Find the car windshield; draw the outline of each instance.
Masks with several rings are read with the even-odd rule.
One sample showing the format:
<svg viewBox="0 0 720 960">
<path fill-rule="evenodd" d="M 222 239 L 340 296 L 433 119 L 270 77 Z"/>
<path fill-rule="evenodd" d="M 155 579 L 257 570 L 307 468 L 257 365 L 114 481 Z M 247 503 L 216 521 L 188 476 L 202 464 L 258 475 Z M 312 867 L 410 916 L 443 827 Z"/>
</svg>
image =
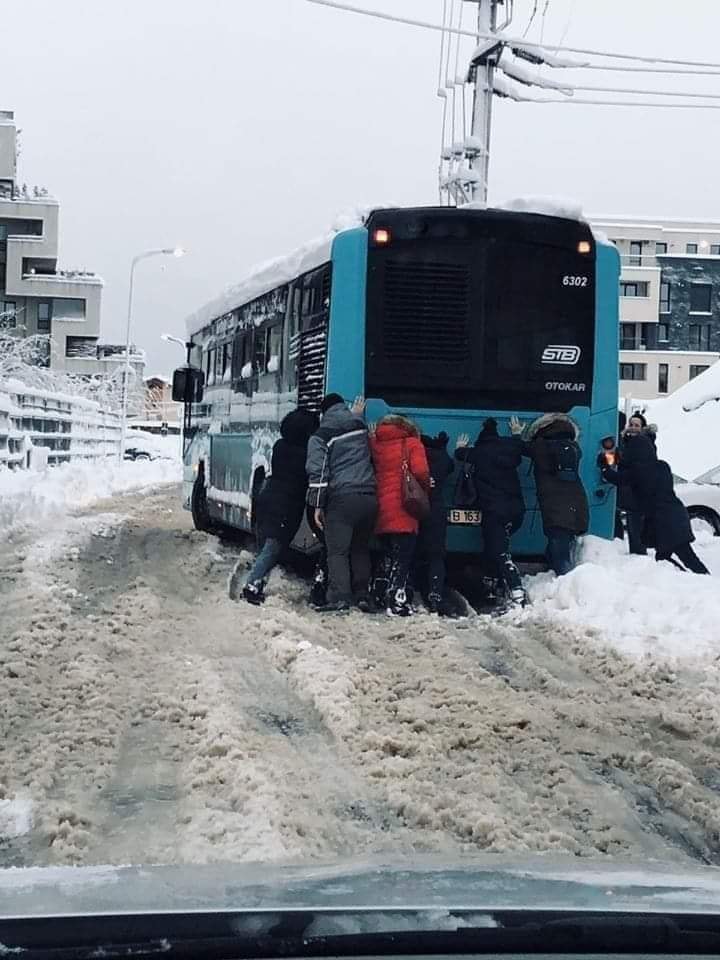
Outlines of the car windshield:
<svg viewBox="0 0 720 960">
<path fill-rule="evenodd" d="M 52 948 L 56 960 L 165 952 L 258 956 L 532 952 L 531 934 L 560 951 L 614 950 L 613 923 L 633 950 L 693 951 L 714 950 L 720 896 L 720 230 L 715 154 L 720 4 L 688 0 L 679 18 L 673 4 L 531 0 L 123 0 L 32 0 L 3 7 L 0 100 L 0 960 Z"/>
</svg>

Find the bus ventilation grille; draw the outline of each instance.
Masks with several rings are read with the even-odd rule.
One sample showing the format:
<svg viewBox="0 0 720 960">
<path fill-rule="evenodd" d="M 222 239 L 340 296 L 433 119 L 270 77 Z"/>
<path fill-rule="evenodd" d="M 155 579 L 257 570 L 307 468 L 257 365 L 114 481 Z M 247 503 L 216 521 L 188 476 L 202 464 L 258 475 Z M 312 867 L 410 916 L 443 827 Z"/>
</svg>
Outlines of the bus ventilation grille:
<svg viewBox="0 0 720 960">
<path fill-rule="evenodd" d="M 469 267 L 450 263 L 419 261 L 396 261 L 388 258 L 385 265 L 384 288 L 384 323 L 383 334 L 385 354 L 388 360 L 413 363 L 424 362 L 453 363 L 466 360 L 469 348 L 469 294 L 470 280 Z"/>
<path fill-rule="evenodd" d="M 325 392 L 325 368 L 327 348 L 327 327 L 323 325 L 303 332 L 296 337 L 291 344 L 291 357 L 294 352 L 298 359 L 298 405 L 303 406 L 315 412 L 319 412 L 321 402 Z"/>
</svg>

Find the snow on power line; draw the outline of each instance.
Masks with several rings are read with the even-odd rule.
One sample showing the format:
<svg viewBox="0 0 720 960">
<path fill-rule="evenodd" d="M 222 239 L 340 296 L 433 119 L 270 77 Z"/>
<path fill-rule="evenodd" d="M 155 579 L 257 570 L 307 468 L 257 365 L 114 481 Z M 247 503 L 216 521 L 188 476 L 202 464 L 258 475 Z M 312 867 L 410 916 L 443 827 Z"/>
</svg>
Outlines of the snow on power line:
<svg viewBox="0 0 720 960">
<path fill-rule="evenodd" d="M 591 48 L 583 48 L 540 43 L 531 43 L 523 38 L 511 37 L 501 32 L 495 33 L 479 34 L 475 31 L 454 28 L 412 18 L 389 14 L 380 11 L 357 7 L 337 0 L 305 0 L 310 3 L 388 21 L 453 34 L 458 33 L 475 39 L 493 39 L 509 46 L 551 53 L 554 58 L 560 51 L 571 53 L 652 64 L 663 64 L 692 67 L 706 67 L 720 72 L 720 62 L 711 62 L 659 57 L 603 51 Z"/>
</svg>

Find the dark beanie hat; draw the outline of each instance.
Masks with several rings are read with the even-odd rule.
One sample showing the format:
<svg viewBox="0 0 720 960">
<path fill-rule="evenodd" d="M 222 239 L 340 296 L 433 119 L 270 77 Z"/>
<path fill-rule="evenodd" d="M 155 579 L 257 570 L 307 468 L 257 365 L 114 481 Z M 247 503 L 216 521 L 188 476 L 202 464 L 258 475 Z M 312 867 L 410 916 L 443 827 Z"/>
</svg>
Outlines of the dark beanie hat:
<svg viewBox="0 0 720 960">
<path fill-rule="evenodd" d="M 324 397 L 320 405 L 320 410 L 321 414 L 325 414 L 331 407 L 339 403 L 344 403 L 344 398 L 336 393 L 330 393 Z"/>
<path fill-rule="evenodd" d="M 497 421 L 493 418 L 489 417 L 484 422 L 480 435 L 482 437 L 494 436 L 493 437 L 498 436 Z"/>
</svg>

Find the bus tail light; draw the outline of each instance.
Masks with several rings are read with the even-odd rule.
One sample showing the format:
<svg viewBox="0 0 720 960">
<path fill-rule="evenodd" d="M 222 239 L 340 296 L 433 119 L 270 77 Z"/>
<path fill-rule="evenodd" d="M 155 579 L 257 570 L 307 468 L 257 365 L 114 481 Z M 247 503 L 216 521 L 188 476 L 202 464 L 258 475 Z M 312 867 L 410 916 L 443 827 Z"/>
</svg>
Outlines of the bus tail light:
<svg viewBox="0 0 720 960">
<path fill-rule="evenodd" d="M 389 245 L 391 238 L 390 230 L 383 228 L 379 228 L 374 231 L 373 236 L 373 242 L 377 245 Z"/>
<path fill-rule="evenodd" d="M 589 254 L 591 251 L 591 243 L 586 240 L 579 241 L 577 249 L 579 254 Z"/>
</svg>

